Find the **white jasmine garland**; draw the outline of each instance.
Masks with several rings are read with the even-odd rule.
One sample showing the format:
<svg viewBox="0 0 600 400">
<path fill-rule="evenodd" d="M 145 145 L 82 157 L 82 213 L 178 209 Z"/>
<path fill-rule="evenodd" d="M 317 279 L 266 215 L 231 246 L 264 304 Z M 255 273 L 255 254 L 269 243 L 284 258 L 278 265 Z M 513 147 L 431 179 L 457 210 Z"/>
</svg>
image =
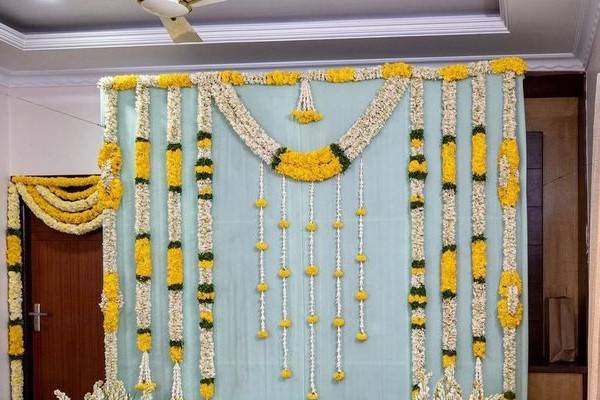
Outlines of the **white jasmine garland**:
<svg viewBox="0 0 600 400">
<path fill-rule="evenodd" d="M 440 264 L 441 276 L 442 312 L 442 362 L 444 370 L 443 377 L 436 386 L 434 396 L 435 400 L 458 400 L 462 398 L 461 389 L 455 377 L 457 330 L 456 314 L 457 276 L 456 255 L 457 251 L 456 244 L 456 114 L 456 80 L 443 80 L 442 85 L 442 190 L 442 255 Z"/>
<path fill-rule="evenodd" d="M 522 289 L 517 264 L 517 247 L 516 206 L 518 202 L 519 190 L 519 150 L 516 138 L 516 78 L 514 72 L 509 71 L 503 74 L 503 141 L 498 161 L 499 165 L 498 191 L 502 206 L 503 228 L 502 270 L 499 289 L 500 299 L 498 306 L 498 316 L 503 329 L 503 391 L 504 399 L 511 400 L 516 399 L 516 371 L 517 355 L 516 330 L 521 321 L 522 306 L 519 296 Z"/>
<path fill-rule="evenodd" d="M 364 281 L 365 281 L 365 268 L 366 256 L 364 253 L 364 217 L 366 213 L 366 210 L 364 198 L 364 183 L 363 160 L 361 156 L 359 163 L 358 184 L 358 207 L 356 212 L 358 220 L 358 252 L 356 258 L 358 265 L 358 291 L 356 297 L 358 301 L 358 330 L 361 338 L 366 338 L 367 336 L 365 321 L 365 307 L 366 293 Z"/>
<path fill-rule="evenodd" d="M 268 287 L 267 283 L 265 281 L 265 272 L 264 259 L 266 248 L 264 240 L 264 209 L 266 205 L 266 200 L 264 197 L 264 166 L 263 162 L 259 162 L 259 172 L 258 193 L 258 197 L 256 201 L 256 205 L 258 209 L 258 224 L 257 243 L 256 247 L 258 251 L 258 283 L 256 287 L 259 297 L 258 306 L 259 310 L 259 327 L 257 335 L 259 338 L 263 339 L 267 338 L 268 334 L 266 327 L 266 315 L 265 311 L 266 303 L 266 291 Z"/>
<path fill-rule="evenodd" d="M 315 186 L 314 182 L 309 182 L 309 198 L 308 207 L 309 207 L 307 228 L 308 232 L 308 260 L 309 264 L 306 270 L 309 279 L 308 284 L 308 315 L 307 319 L 309 330 L 309 374 L 308 379 L 309 391 L 307 395 L 307 400 L 314 400 L 318 399 L 318 393 L 316 385 L 316 328 L 315 326 L 319 319 L 316 313 L 315 284 L 315 277 L 318 272 L 318 268 L 315 264 L 315 251 L 314 244 L 316 225 L 314 218 L 314 198 Z"/>
<path fill-rule="evenodd" d="M 151 331 L 152 309 L 151 298 L 152 290 L 152 266 L 150 228 L 150 164 L 146 165 L 144 161 L 150 157 L 150 133 L 149 110 L 150 103 L 149 88 L 142 84 L 143 79 L 139 79 L 136 88 L 136 111 L 137 117 L 136 140 L 136 153 L 135 206 L 136 258 L 136 317 L 138 349 L 141 353 L 138 382 L 136 388 L 141 391 L 143 400 L 151 400 L 155 385 L 153 381 L 150 366 L 150 357 L 149 353 L 152 345 L 152 335 Z M 143 268 L 147 266 L 150 270 L 149 276 Z"/>
<path fill-rule="evenodd" d="M 72 201 L 63 200 L 46 187 L 41 185 L 36 185 L 35 188 L 40 195 L 50 204 L 56 208 L 68 212 L 79 212 L 93 207 L 98 201 L 98 192 L 94 192 L 89 196 L 83 199 Z"/>
<path fill-rule="evenodd" d="M 171 400 L 182 400 L 181 363 L 183 359 L 184 346 L 183 339 L 183 279 L 174 278 L 179 274 L 183 277 L 183 262 L 181 250 L 181 160 L 173 155 L 181 151 L 181 89 L 177 87 L 168 87 L 167 92 L 167 140 L 168 144 L 167 153 L 167 173 L 169 182 L 168 201 L 168 217 L 167 221 L 169 245 L 167 267 L 169 322 L 168 328 L 171 356 L 173 363 Z M 181 273 L 175 272 L 181 268 Z"/>
<path fill-rule="evenodd" d="M 342 358 L 342 339 L 343 327 L 345 323 L 343 316 L 342 287 L 342 279 L 344 273 L 342 267 L 341 234 L 343 226 L 342 215 L 342 202 L 341 179 L 341 175 L 336 175 L 336 215 L 333 227 L 335 230 L 335 269 L 334 273 L 335 283 L 335 316 L 333 321 L 333 325 L 336 331 L 335 369 L 334 376 L 334 380 L 343 380 L 345 376 L 343 369 Z"/>
<path fill-rule="evenodd" d="M 345 134 L 341 136 L 337 143 L 349 160 L 355 159 L 381 130 L 402 97 L 409 82 L 408 78 L 392 78 L 385 81 L 365 111 L 361 116 Z M 282 146 L 269 136 L 252 116 L 237 94 L 232 85 L 224 83 L 212 75 L 211 84 L 211 91 L 217 105 L 234 130 L 252 151 L 265 162 L 271 164 L 277 152 Z"/>
<path fill-rule="evenodd" d="M 199 366 L 201 374 L 200 393 L 204 400 L 208 400 L 213 398 L 215 391 L 215 380 L 216 374 L 214 360 L 215 355 L 213 331 L 214 327 L 213 307 L 214 299 L 213 270 L 214 266 L 213 245 L 213 229 L 212 206 L 213 195 L 212 186 L 212 118 L 211 99 L 208 87 L 204 79 L 198 79 L 194 82 L 198 85 L 197 114 L 197 125 L 198 129 L 197 140 L 197 165 L 210 166 L 210 172 L 197 173 L 198 207 L 197 219 L 198 239 L 197 245 L 199 274 L 198 289 L 198 295 L 200 319 L 199 327 L 200 333 L 200 355 Z"/>
<path fill-rule="evenodd" d="M 281 179 L 280 221 L 278 225 L 281 233 L 280 246 L 280 267 L 278 275 L 281 279 L 281 318 L 280 322 L 281 334 L 281 343 L 282 359 L 280 375 L 282 379 L 289 379 L 292 375 L 292 371 L 289 365 L 289 357 L 288 334 L 292 322 L 289 318 L 288 309 L 289 304 L 288 295 L 288 280 L 291 274 L 288 264 L 287 251 L 287 231 L 289 227 L 289 223 L 287 213 L 287 178 L 282 174 Z"/>
</svg>

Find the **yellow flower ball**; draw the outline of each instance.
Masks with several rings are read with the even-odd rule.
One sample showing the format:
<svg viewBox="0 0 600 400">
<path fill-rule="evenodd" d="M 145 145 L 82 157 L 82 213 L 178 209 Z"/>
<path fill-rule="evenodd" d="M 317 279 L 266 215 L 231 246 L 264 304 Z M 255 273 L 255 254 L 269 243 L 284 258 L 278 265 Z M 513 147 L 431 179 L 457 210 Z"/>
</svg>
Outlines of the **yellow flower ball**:
<svg viewBox="0 0 600 400">
<path fill-rule="evenodd" d="M 199 392 L 203 399 L 208 400 L 213 398 L 214 396 L 214 383 L 204 383 L 200 385 L 200 387 Z"/>
<path fill-rule="evenodd" d="M 357 262 L 362 263 L 366 262 L 367 260 L 367 256 L 363 253 L 358 253 L 355 258 Z"/>
<path fill-rule="evenodd" d="M 289 228 L 289 221 L 286 219 L 281 219 L 278 224 L 278 227 L 281 229 L 285 229 Z"/>
<path fill-rule="evenodd" d="M 359 216 L 365 216 L 367 213 L 367 209 L 364 207 L 359 207 L 355 212 L 356 215 Z"/>
<path fill-rule="evenodd" d="M 472 346 L 473 356 L 481 358 L 485 358 L 486 350 L 486 342 L 479 341 L 475 341 L 476 342 L 473 342 Z"/>
<path fill-rule="evenodd" d="M 306 395 L 307 400 L 318 400 L 319 398 L 319 397 L 318 393 L 314 392 L 311 392 Z"/>
<path fill-rule="evenodd" d="M 363 290 L 360 290 L 356 292 L 355 295 L 356 300 L 363 301 L 368 299 L 368 295 L 367 291 Z"/>
<path fill-rule="evenodd" d="M 293 373 L 291 369 L 287 368 L 280 370 L 280 377 L 283 379 L 290 379 L 293 375 Z"/>
<path fill-rule="evenodd" d="M 289 319 L 282 319 L 281 321 L 280 319 L 279 326 L 282 328 L 287 328 L 291 327 L 292 323 L 293 322 Z"/>
<path fill-rule="evenodd" d="M 262 329 L 257 332 L 257 337 L 260 339 L 264 339 L 268 338 L 269 334 L 269 333 L 266 329 Z"/>
<path fill-rule="evenodd" d="M 312 324 L 316 324 L 319 320 L 319 319 L 318 315 L 309 315 L 306 319 L 307 323 Z"/>
<path fill-rule="evenodd" d="M 442 357 L 442 362 L 443 368 L 446 368 L 450 366 L 454 366 L 456 363 L 456 355 L 448 355 L 444 354 Z"/>
<path fill-rule="evenodd" d="M 332 225 L 334 229 L 340 229 L 344 227 L 344 225 L 343 221 L 339 220 L 335 221 L 334 222 Z"/>
<path fill-rule="evenodd" d="M 336 327 L 341 327 L 345 325 L 345 321 L 344 318 L 340 317 L 333 318 L 332 325 Z"/>
<path fill-rule="evenodd" d="M 280 268 L 278 272 L 279 277 L 282 278 L 286 278 L 290 277 L 291 273 L 290 269 L 286 268 Z"/>
<path fill-rule="evenodd" d="M 264 198 L 257 198 L 255 202 L 255 206 L 259 208 L 265 208 L 268 204 L 268 200 Z"/>
<path fill-rule="evenodd" d="M 342 278 L 344 275 L 344 271 L 340 269 L 338 269 L 334 271 L 334 277 L 337 278 Z"/>
<path fill-rule="evenodd" d="M 150 392 L 154 391 L 157 385 L 157 384 L 153 382 L 149 382 L 147 383 L 139 383 L 135 385 L 135 388 L 140 391 L 145 392 Z"/>
<path fill-rule="evenodd" d="M 257 250 L 262 251 L 266 251 L 268 248 L 268 244 L 266 242 L 262 241 L 261 242 L 257 242 L 255 246 Z"/>
<path fill-rule="evenodd" d="M 256 285 L 256 290 L 259 292 L 266 292 L 268 289 L 269 288 L 267 283 L 266 283 L 263 282 Z"/>
<path fill-rule="evenodd" d="M 334 380 L 339 382 L 345 379 L 345 375 L 344 371 L 336 371 L 335 373 L 334 371 L 333 378 Z"/>
<path fill-rule="evenodd" d="M 368 338 L 368 334 L 365 332 L 358 332 L 355 337 L 356 337 L 356 340 L 362 342 L 366 341 Z"/>
<path fill-rule="evenodd" d="M 305 268 L 305 274 L 308 276 L 314 276 L 318 275 L 319 272 L 319 268 L 315 265 L 310 265 Z"/>
<path fill-rule="evenodd" d="M 316 222 L 312 221 L 308 222 L 310 223 L 307 223 L 306 227 L 305 227 L 307 231 L 312 232 L 316 231 L 318 228 L 318 226 Z"/>
</svg>

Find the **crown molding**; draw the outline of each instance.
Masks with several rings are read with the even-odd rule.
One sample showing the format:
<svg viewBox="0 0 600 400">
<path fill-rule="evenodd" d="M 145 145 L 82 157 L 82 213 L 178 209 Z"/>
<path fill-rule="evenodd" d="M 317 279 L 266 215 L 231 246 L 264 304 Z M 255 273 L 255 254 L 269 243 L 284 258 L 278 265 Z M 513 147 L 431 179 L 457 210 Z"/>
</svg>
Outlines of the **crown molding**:
<svg viewBox="0 0 600 400">
<path fill-rule="evenodd" d="M 480 15 L 436 16 L 393 18 L 379 18 L 257 23 L 200 25 L 194 27 L 205 43 L 213 44 L 315 40 L 353 39 L 429 36 L 500 34 L 509 33 L 502 15 Z M 23 51 L 76 49 L 174 45 L 164 28 L 117 29 L 52 33 L 22 33 L 4 24 L 0 24 L 0 40 Z"/>
<path fill-rule="evenodd" d="M 260 70 L 282 68 L 288 69 L 293 68 L 300 69 L 305 68 L 347 66 L 361 66 L 378 64 L 399 61 L 395 58 L 380 58 L 378 59 L 348 59 L 326 60 L 280 61 L 253 63 L 204 64 L 194 65 L 179 65 L 156 67 L 109 68 L 87 69 L 77 69 L 50 71 L 11 71 L 0 67 L 0 83 L 12 88 L 27 87 L 84 86 L 95 86 L 100 77 L 109 75 L 130 74 L 154 74 L 164 72 L 204 71 L 228 69 L 249 70 Z M 529 71 L 542 72 L 560 72 L 564 71 L 579 72 L 586 70 L 581 61 L 572 53 L 557 53 L 553 54 L 520 54 L 529 64 Z M 458 62 L 468 62 L 500 57 L 504 55 L 479 55 L 475 56 L 447 57 L 404 58 L 403 61 L 418 65 L 425 65 L 436 66 L 447 63 Z"/>
<path fill-rule="evenodd" d="M 600 0 L 588 0 L 588 2 L 580 7 L 577 26 L 578 28 L 575 34 L 573 49 L 573 52 L 586 68 L 589 62 L 591 55 L 593 44 L 595 40 L 597 30 L 600 20 Z"/>
</svg>

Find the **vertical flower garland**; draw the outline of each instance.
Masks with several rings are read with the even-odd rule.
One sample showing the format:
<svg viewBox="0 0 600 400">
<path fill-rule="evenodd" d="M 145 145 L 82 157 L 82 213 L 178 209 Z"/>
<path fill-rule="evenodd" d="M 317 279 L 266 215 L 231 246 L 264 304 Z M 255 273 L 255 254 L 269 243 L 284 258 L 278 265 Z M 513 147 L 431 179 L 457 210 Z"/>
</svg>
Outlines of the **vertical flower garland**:
<svg viewBox="0 0 600 400">
<path fill-rule="evenodd" d="M 427 398 L 428 389 L 427 384 L 428 376 L 425 366 L 425 350 L 426 316 L 425 309 L 427 302 L 425 279 L 424 224 L 424 207 L 425 203 L 424 190 L 425 181 L 427 174 L 427 164 L 424 153 L 423 85 L 423 79 L 414 77 L 411 81 L 410 115 L 411 121 L 410 144 L 410 155 L 408 167 L 408 175 L 410 183 L 411 245 L 411 285 L 408 300 L 411 310 L 411 354 L 412 376 L 412 400 Z"/>
<path fill-rule="evenodd" d="M 264 209 L 268 203 L 264 195 L 264 165 L 262 161 L 259 162 L 259 180 L 258 197 L 255 202 L 255 205 L 258 209 L 258 233 L 257 242 L 255 246 L 258 251 L 258 282 L 256 286 L 256 289 L 259 294 L 259 329 L 256 336 L 260 339 L 265 339 L 268 337 L 269 333 L 266 327 L 266 317 L 265 313 L 266 301 L 266 292 L 268 289 L 268 285 L 265 280 L 265 275 L 264 258 L 265 252 L 268 248 L 268 244 L 264 241 Z"/>
<path fill-rule="evenodd" d="M 498 317 L 503 330 L 503 348 L 504 352 L 503 367 L 503 393 L 506 400 L 516 399 L 516 371 L 517 355 L 516 330 L 522 319 L 523 306 L 519 299 L 522 289 L 522 283 L 517 267 L 517 253 L 516 206 L 518 202 L 520 189 L 519 176 L 520 155 L 516 137 L 516 80 L 514 71 L 506 71 L 503 76 L 503 94 L 504 98 L 503 121 L 503 138 L 498 157 L 499 166 L 498 195 L 502 209 L 503 225 L 503 260 L 499 288 L 500 299 L 497 306 Z"/>
<path fill-rule="evenodd" d="M 318 400 L 319 396 L 316 387 L 315 375 L 316 373 L 316 357 L 315 353 L 316 349 L 316 329 L 315 325 L 320 320 L 316 312 L 315 287 L 315 277 L 318 275 L 319 269 L 315 262 L 314 245 L 315 233 L 318 228 L 317 224 L 314 220 L 314 200 L 315 182 L 309 182 L 309 209 L 308 222 L 305 227 L 308 232 L 308 258 L 309 264 L 305 269 L 305 274 L 309 277 L 308 310 L 307 322 L 309 327 L 309 391 L 307 395 L 307 400 Z"/>
<path fill-rule="evenodd" d="M 6 256 L 8 275 L 8 353 L 10 365 L 11 400 L 19 400 L 23 399 L 24 380 L 22 360 L 25 352 L 24 345 L 23 296 L 22 269 L 22 236 L 19 201 L 19 196 L 15 185 L 11 182 L 8 187 L 7 206 Z"/>
<path fill-rule="evenodd" d="M 122 305 L 122 296 L 120 292 L 117 259 L 116 209 L 119 204 L 118 200 L 114 202 L 103 200 L 110 198 L 111 194 L 120 193 L 121 189 L 121 182 L 118 176 L 120 169 L 120 150 L 118 145 L 117 132 L 118 92 L 113 86 L 113 78 L 104 78 L 99 82 L 104 91 L 105 107 L 104 123 L 105 121 L 104 142 L 100 154 L 111 154 L 111 157 L 99 157 L 99 165 L 101 172 L 101 179 L 98 183 L 100 200 L 105 202 L 103 213 L 103 288 L 100 305 L 104 315 L 104 332 L 106 388 L 119 387 L 118 372 L 118 347 L 117 334 L 120 309 Z"/>
<path fill-rule="evenodd" d="M 365 322 L 365 302 L 368 297 L 368 293 L 365 289 L 364 285 L 365 273 L 365 264 L 367 260 L 367 257 L 364 252 L 364 218 L 367 212 L 364 201 L 364 184 L 363 161 L 361 156 L 359 163 L 358 186 L 358 206 L 355 213 L 356 213 L 358 220 L 358 251 L 355 258 L 358 265 L 358 289 L 354 296 L 358 302 L 358 331 L 355 338 L 360 342 L 364 342 L 368 339 L 368 335 L 366 331 Z"/>
<path fill-rule="evenodd" d="M 181 91 L 179 87 L 170 86 L 167 90 L 167 134 L 166 167 L 168 190 L 168 227 L 167 276 L 169 315 L 169 334 L 170 356 L 174 364 L 173 368 L 171 400 L 181 400 L 183 396 L 182 391 L 181 364 L 184 354 L 183 327 L 183 285 L 184 281 L 183 258 L 181 239 L 181 202 L 182 168 L 181 121 Z"/>
<path fill-rule="evenodd" d="M 441 68 L 440 73 L 443 79 L 442 84 L 442 139 L 441 152 L 442 174 L 442 253 L 440 262 L 442 306 L 442 364 L 444 371 L 443 378 L 438 384 L 435 391 L 435 397 L 441 399 L 459 399 L 463 396 L 455 377 L 457 330 L 456 323 L 457 268 L 456 241 L 456 81 L 468 77 L 467 67 L 462 65 L 451 66 Z"/>
<path fill-rule="evenodd" d="M 139 376 L 136 388 L 142 392 L 142 399 L 152 400 L 152 393 L 157 385 L 152 380 L 149 359 L 149 354 L 152 348 L 151 320 L 152 264 L 150 228 L 150 193 L 149 189 L 150 177 L 150 155 L 151 147 L 149 135 L 149 88 L 141 80 L 137 82 L 136 93 L 136 102 L 137 124 L 135 147 L 135 228 L 136 235 L 135 246 L 136 282 L 136 303 L 137 347 L 141 354 Z"/>
<path fill-rule="evenodd" d="M 212 181 L 214 168 L 212 158 L 212 121 L 211 98 L 207 86 L 202 83 L 198 85 L 197 126 L 198 124 L 197 144 L 198 151 L 196 166 L 196 176 L 198 192 L 198 214 L 197 218 L 198 240 L 198 263 L 199 271 L 198 294 L 200 321 L 199 325 L 200 333 L 200 358 L 199 365 L 201 373 L 200 394 L 204 400 L 209 400 L 214 397 L 215 389 L 214 340 L 213 332 L 214 326 L 213 307 L 215 296 L 213 277 L 214 260 L 213 251 L 213 230 L 212 207 L 213 196 Z"/>
<path fill-rule="evenodd" d="M 280 266 L 278 274 L 281 279 L 281 292 L 282 296 L 281 311 L 281 319 L 279 323 L 281 330 L 282 365 L 280 375 L 282 379 L 287 379 L 291 378 L 293 373 L 289 366 L 288 353 L 289 355 L 288 340 L 288 330 L 291 326 L 292 322 L 288 315 L 288 282 L 291 272 L 287 263 L 287 231 L 289 227 L 289 222 L 287 218 L 287 182 L 286 177 L 282 174 L 281 181 L 281 192 L 280 219 L 278 226 L 281 232 L 281 239 Z"/>
<path fill-rule="evenodd" d="M 335 371 L 332 378 L 336 381 L 340 381 L 345 378 L 345 374 L 342 363 L 342 332 L 345 321 L 343 317 L 342 296 L 342 280 L 343 276 L 341 246 L 341 231 L 343 227 L 342 214 L 342 209 L 341 178 L 341 174 L 336 176 L 336 217 L 333 223 L 333 227 L 335 231 L 335 269 L 334 273 L 335 283 L 335 306 L 336 312 L 332 324 L 336 330 Z"/>
<path fill-rule="evenodd" d="M 472 305 L 471 309 L 472 325 L 472 351 L 475 362 L 474 376 L 470 400 L 485 400 L 485 394 L 483 381 L 482 364 L 486 354 L 486 300 L 487 286 L 486 282 L 487 268 L 486 221 L 486 175 L 487 171 L 486 114 L 486 83 L 487 63 L 477 63 L 472 66 L 472 135 L 471 139 L 472 147 L 471 163 L 472 181 L 472 210 L 471 214 L 472 224 L 471 259 L 472 281 Z"/>
</svg>

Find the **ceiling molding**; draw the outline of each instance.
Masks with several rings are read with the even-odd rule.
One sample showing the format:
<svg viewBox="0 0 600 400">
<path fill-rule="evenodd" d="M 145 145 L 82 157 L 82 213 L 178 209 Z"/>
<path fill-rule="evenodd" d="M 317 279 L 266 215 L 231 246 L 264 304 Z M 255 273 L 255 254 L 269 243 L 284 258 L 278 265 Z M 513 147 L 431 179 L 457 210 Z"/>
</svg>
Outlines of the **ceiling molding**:
<svg viewBox="0 0 600 400">
<path fill-rule="evenodd" d="M 205 43 L 211 44 L 315 40 L 350 39 L 463 35 L 502 34 L 509 33 L 505 23 L 505 15 L 475 15 L 437 16 L 390 18 L 380 18 L 256 23 L 199 25 L 194 27 Z M 174 45 L 164 28 L 117 29 L 52 33 L 22 33 L 4 24 L 0 24 L 0 40 L 21 50 L 28 51 L 123 47 Z"/>
<path fill-rule="evenodd" d="M 262 70 L 280 68 L 306 68 L 344 66 L 361 66 L 379 64 L 397 61 L 397 59 L 385 58 L 378 59 L 349 59 L 327 60 L 285 61 L 250 63 L 207 64 L 195 65 L 179 65 L 158 67 L 79 69 L 48 71 L 11 71 L 0 67 L 0 83 L 5 82 L 5 86 L 16 88 L 23 87 L 83 86 L 95 86 L 100 77 L 108 75 L 131 74 L 152 74 L 164 72 L 202 71 L 229 69 L 250 70 Z M 558 53 L 554 54 L 521 54 L 520 56 L 527 60 L 530 71 L 543 72 L 560 72 L 565 71 L 578 72 L 586 70 L 580 60 L 572 53 Z M 502 57 L 498 55 L 480 56 L 446 57 L 403 58 L 404 61 L 414 64 L 436 66 L 447 63 L 458 62 L 467 62 Z"/>
<path fill-rule="evenodd" d="M 586 68 L 590 60 L 593 45 L 600 20 L 600 0 L 587 0 L 590 2 L 581 6 L 579 11 L 577 27 L 578 28 L 575 34 L 573 52 Z"/>
</svg>

